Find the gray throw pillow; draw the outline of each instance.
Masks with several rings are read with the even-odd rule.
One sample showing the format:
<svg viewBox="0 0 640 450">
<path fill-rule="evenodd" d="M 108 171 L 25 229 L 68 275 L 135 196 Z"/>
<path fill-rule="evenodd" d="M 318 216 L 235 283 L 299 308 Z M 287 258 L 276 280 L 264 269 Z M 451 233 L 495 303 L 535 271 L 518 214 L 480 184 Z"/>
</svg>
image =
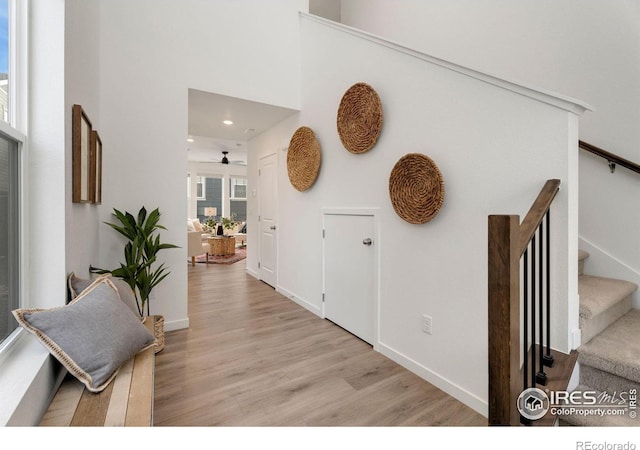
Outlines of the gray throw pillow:
<svg viewBox="0 0 640 450">
<path fill-rule="evenodd" d="M 136 298 L 134 293 L 130 286 L 123 279 L 115 277 L 110 277 L 109 280 L 114 284 L 117 289 L 119 296 L 121 300 L 137 317 L 141 319 L 137 304 Z"/>
<path fill-rule="evenodd" d="M 140 313 L 138 311 L 137 302 L 134 293 L 128 284 L 123 280 L 119 278 L 110 276 L 112 274 L 105 274 L 95 279 L 86 279 L 78 277 L 72 272 L 68 277 L 68 284 L 71 300 L 75 299 L 80 294 L 92 284 L 98 282 L 103 278 L 108 277 L 116 287 L 120 298 L 132 311 L 136 316 L 140 317 Z"/>
<path fill-rule="evenodd" d="M 147 330 L 140 320 L 119 298 L 116 287 L 106 276 L 90 286 L 68 305 L 50 309 L 17 309 L 12 312 L 20 325 L 35 335 L 48 350 L 68 371 L 82 382 L 91 392 L 101 392 L 113 380 L 122 364 L 139 352 L 154 345 L 156 340 Z"/>
<path fill-rule="evenodd" d="M 74 299 L 83 291 L 92 284 L 95 280 L 80 278 L 73 272 L 68 275 L 68 287 L 70 296 L 70 300 Z"/>
</svg>

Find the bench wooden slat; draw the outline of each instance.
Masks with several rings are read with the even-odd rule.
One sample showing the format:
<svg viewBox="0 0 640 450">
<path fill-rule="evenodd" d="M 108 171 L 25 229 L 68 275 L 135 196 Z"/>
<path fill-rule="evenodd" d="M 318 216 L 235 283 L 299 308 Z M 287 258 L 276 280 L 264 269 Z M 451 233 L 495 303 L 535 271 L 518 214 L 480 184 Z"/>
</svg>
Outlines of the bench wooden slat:
<svg viewBox="0 0 640 450">
<path fill-rule="evenodd" d="M 139 353 L 122 366 L 115 378 L 106 389 L 99 393 L 93 393 L 85 389 L 84 385 L 69 374 L 59 388 L 41 422 L 40 426 L 153 426 L 154 381 L 155 347 L 151 348 Z M 145 321 L 146 328 L 154 335 L 155 316 Z"/>
<path fill-rule="evenodd" d="M 48 409 L 43 417 L 40 425 L 44 426 L 63 427 L 70 426 L 76 408 L 84 390 L 84 386 L 81 382 L 67 374 L 67 379 L 62 383 Z"/>
<path fill-rule="evenodd" d="M 95 426 L 98 424 L 103 424 L 108 410 L 111 393 L 113 389 L 113 383 L 110 383 L 104 390 L 99 393 L 93 393 L 85 389 L 76 408 L 74 416 L 70 426 Z"/>
<path fill-rule="evenodd" d="M 127 404 L 129 399 L 134 360 L 132 358 L 122 366 L 118 374 L 113 382 L 114 386 L 112 391 L 107 414 L 104 422 L 104 426 L 124 426 L 127 412 Z"/>
<path fill-rule="evenodd" d="M 153 422 L 152 414 L 153 408 L 154 379 L 153 374 L 155 353 L 153 348 L 138 355 L 134 361 L 133 372 L 126 416 L 125 426 L 151 426 Z"/>
</svg>

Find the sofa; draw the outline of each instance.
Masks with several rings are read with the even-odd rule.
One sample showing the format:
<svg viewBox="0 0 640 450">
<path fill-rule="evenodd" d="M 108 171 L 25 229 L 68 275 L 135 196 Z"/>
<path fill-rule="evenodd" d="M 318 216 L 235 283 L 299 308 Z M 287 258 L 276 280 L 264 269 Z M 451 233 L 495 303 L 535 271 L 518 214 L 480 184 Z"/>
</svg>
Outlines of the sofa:
<svg viewBox="0 0 640 450">
<path fill-rule="evenodd" d="M 246 226 L 246 222 L 239 222 L 231 229 L 223 229 L 224 235 L 235 237 L 237 245 L 245 246 L 247 241 Z M 193 219 L 189 218 L 187 220 L 187 229 L 188 233 L 193 232 L 199 232 L 203 242 L 207 242 L 208 239 L 216 234 L 215 230 L 208 232 L 200 222 L 198 218 Z M 198 253 L 203 254 L 204 252 Z"/>
<path fill-rule="evenodd" d="M 208 242 L 203 237 L 201 231 L 188 231 L 188 255 L 191 259 L 192 265 L 193 267 L 195 264 L 195 257 L 206 253 L 207 261 L 208 262 L 210 251 L 210 246 Z"/>
<path fill-rule="evenodd" d="M 238 231 L 231 235 L 234 236 L 236 240 L 236 244 L 237 244 L 241 246 L 246 246 L 247 239 L 246 228 L 246 222 L 243 222 L 239 224 L 239 225 L 237 230 Z"/>
<path fill-rule="evenodd" d="M 210 233 L 209 233 L 205 230 L 203 225 L 200 222 L 198 218 L 193 219 L 189 218 L 187 220 L 187 232 L 191 232 L 195 231 L 200 232 L 202 236 L 202 240 L 206 240 L 210 237 Z"/>
</svg>

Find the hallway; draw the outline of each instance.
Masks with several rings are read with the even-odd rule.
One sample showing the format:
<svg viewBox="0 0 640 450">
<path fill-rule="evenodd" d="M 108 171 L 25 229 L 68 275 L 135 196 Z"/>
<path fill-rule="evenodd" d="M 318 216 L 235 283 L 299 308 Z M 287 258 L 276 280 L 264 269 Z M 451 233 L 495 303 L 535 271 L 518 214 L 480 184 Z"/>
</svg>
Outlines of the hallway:
<svg viewBox="0 0 640 450">
<path fill-rule="evenodd" d="M 245 261 L 230 265 L 198 265 L 189 268 L 189 306 L 190 328 L 166 333 L 164 350 L 156 355 L 154 425 L 159 426 L 486 426 L 485 418 L 424 380 L 375 351 L 367 344 L 330 322 L 321 319 L 245 273 Z"/>
</svg>

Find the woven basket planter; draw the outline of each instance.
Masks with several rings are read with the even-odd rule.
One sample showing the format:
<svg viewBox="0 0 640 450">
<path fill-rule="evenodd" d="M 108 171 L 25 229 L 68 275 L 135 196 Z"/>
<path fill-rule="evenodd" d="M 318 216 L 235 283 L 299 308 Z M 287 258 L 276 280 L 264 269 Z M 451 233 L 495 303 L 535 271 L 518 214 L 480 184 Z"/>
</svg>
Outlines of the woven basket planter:
<svg viewBox="0 0 640 450">
<path fill-rule="evenodd" d="M 164 317 L 161 315 L 156 315 L 151 317 L 154 321 L 154 336 L 156 339 L 157 344 L 155 350 L 155 354 L 163 350 L 165 346 L 164 325 Z"/>
<path fill-rule="evenodd" d="M 318 175 L 321 161 L 321 153 L 320 146 L 311 128 L 302 126 L 296 130 L 291 139 L 287 154 L 287 168 L 289 179 L 293 187 L 299 191 L 305 191 L 313 185 Z"/>
<path fill-rule="evenodd" d="M 397 162 L 391 173 L 389 181 L 389 191 L 392 204 L 394 209 L 399 216 L 406 221 L 413 224 L 422 224 L 430 221 L 437 215 L 444 201 L 445 192 L 443 178 L 439 169 L 431 159 L 423 154 L 412 153 L 404 156 Z"/>
<path fill-rule="evenodd" d="M 381 130 L 383 120 L 382 105 L 379 96 L 373 88 L 365 83 L 357 83 L 348 89 L 343 96 L 339 106 L 337 117 L 337 130 L 343 145 L 349 152 L 357 154 L 366 152 L 375 146 Z"/>
</svg>

